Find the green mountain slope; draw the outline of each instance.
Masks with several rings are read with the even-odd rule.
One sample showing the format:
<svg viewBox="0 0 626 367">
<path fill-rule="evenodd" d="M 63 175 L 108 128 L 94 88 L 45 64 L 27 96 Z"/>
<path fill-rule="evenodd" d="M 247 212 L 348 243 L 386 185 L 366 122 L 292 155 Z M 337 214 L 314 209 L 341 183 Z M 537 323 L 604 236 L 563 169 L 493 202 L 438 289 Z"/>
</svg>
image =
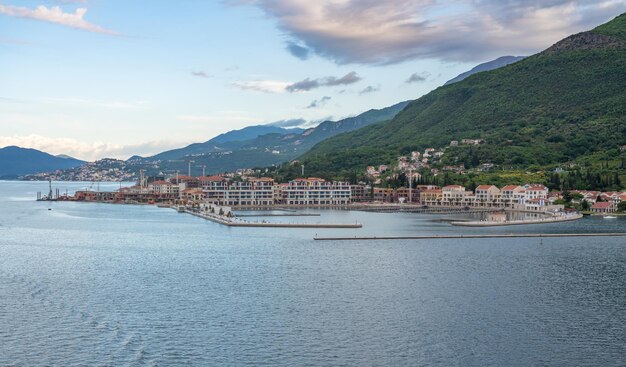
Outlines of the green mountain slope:
<svg viewBox="0 0 626 367">
<path fill-rule="evenodd" d="M 462 146 L 447 149 L 445 158 L 448 163 L 464 162 L 468 165 L 485 162 L 490 162 L 502 167 L 521 168 L 533 165 L 546 165 L 580 160 L 587 156 L 613 152 L 619 155 L 617 147 L 626 144 L 626 13 L 593 30 L 568 37 L 543 52 L 499 69 L 473 75 L 460 82 L 441 87 L 411 103 L 390 122 L 369 126 L 353 132 L 336 136 L 318 144 L 302 158 L 310 173 L 332 173 L 336 175 L 356 170 L 362 171 L 366 165 L 393 162 L 398 155 L 430 147 L 438 148 L 448 146 L 451 140 L 478 138 L 486 140 L 486 144 L 475 147 Z"/>
</svg>

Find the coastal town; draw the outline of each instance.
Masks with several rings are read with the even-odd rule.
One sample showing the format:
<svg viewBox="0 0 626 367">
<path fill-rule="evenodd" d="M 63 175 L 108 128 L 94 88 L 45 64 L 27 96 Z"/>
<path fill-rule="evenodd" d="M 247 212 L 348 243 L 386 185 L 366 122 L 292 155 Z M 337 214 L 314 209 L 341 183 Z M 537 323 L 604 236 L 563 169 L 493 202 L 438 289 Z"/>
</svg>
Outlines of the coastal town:
<svg viewBox="0 0 626 367">
<path fill-rule="evenodd" d="M 510 185 L 499 187 L 492 185 L 479 185 L 472 191 L 460 185 L 448 185 L 441 187 L 433 185 L 419 185 L 397 188 L 374 187 L 366 184 L 353 184 L 343 181 L 329 181 L 319 178 L 298 178 L 282 184 L 269 177 L 259 177 L 215 175 L 195 177 L 184 175 L 176 175 L 166 179 L 162 177 L 142 177 L 135 185 L 112 191 L 86 190 L 78 191 L 72 196 L 57 198 L 63 200 L 88 201 L 137 204 L 180 203 L 202 203 L 220 206 L 246 209 L 255 208 L 294 207 L 351 207 L 369 205 L 387 205 L 429 208 L 478 208 L 543 213 L 564 213 L 573 211 L 571 203 L 595 213 L 612 213 L 621 210 L 626 202 L 626 192 L 607 192 L 576 190 L 567 192 L 551 191 L 545 186 L 540 184 Z"/>
</svg>

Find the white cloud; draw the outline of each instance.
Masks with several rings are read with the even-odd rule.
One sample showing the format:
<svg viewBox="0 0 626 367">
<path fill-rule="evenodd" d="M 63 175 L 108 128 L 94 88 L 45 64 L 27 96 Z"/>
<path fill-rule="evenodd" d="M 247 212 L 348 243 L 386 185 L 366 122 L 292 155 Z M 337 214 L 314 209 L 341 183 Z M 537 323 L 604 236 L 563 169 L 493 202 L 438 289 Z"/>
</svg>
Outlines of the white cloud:
<svg viewBox="0 0 626 367">
<path fill-rule="evenodd" d="M 77 158 L 90 161 L 105 157 L 122 159 L 126 159 L 133 155 L 140 155 L 149 156 L 170 149 L 188 144 L 190 142 L 182 142 L 162 140 L 160 141 L 154 141 L 131 145 L 125 145 L 108 142 L 99 141 L 91 142 L 90 143 L 70 138 L 53 138 L 33 134 L 29 135 L 0 136 L 0 147 L 9 146 L 13 145 L 28 148 L 34 148 L 54 155 L 65 154 Z"/>
<path fill-rule="evenodd" d="M 89 22 L 84 19 L 87 9 L 85 8 L 77 8 L 74 13 L 66 13 L 58 6 L 47 7 L 42 4 L 34 9 L 31 8 L 0 4 L 0 14 L 4 14 L 10 16 L 39 20 L 62 25 L 77 29 L 98 33 L 117 36 L 121 35 L 120 33 L 107 29 Z"/>
<path fill-rule="evenodd" d="M 586 30 L 608 20 L 626 10 L 626 0 L 523 0 L 454 0 L 443 2 L 431 0 L 248 0 L 228 2 L 233 5 L 255 5 L 276 20 L 279 28 L 291 38 L 290 42 L 298 44 L 300 52 L 310 51 L 341 64 L 390 64 L 418 58 L 433 58 L 456 61 L 477 61 L 509 54 L 532 54 L 571 34 Z"/>
<path fill-rule="evenodd" d="M 285 92 L 287 87 L 293 83 L 283 81 L 271 80 L 256 80 L 254 81 L 237 81 L 232 83 L 233 86 L 243 90 L 249 90 L 267 93 L 278 93 Z"/>
</svg>

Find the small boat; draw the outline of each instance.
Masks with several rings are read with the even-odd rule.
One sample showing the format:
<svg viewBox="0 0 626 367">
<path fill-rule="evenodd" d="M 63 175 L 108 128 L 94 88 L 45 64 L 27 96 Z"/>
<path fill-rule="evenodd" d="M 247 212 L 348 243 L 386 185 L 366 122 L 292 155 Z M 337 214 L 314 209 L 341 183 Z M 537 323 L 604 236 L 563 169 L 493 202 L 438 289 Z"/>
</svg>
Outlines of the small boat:
<svg viewBox="0 0 626 367">
<path fill-rule="evenodd" d="M 615 219 L 618 217 L 614 216 L 606 215 L 608 216 L 603 216 L 604 219 Z"/>
</svg>

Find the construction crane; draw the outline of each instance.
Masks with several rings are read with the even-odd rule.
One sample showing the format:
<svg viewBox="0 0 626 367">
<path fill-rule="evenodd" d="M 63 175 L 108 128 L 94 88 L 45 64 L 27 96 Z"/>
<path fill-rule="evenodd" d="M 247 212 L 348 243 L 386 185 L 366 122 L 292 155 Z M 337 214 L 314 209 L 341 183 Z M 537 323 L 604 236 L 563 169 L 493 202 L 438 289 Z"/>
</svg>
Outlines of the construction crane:
<svg viewBox="0 0 626 367">
<path fill-rule="evenodd" d="M 167 174 L 171 174 L 174 173 L 175 175 L 176 182 L 179 182 L 179 176 L 180 170 L 163 170 L 162 172 Z"/>
<path fill-rule="evenodd" d="M 206 176 L 206 165 L 197 165 L 196 167 L 198 168 L 202 168 L 202 175 L 203 177 Z"/>
<path fill-rule="evenodd" d="M 139 170 L 140 174 L 139 183 L 141 188 L 144 188 L 145 186 L 145 169 L 141 169 Z"/>
<path fill-rule="evenodd" d="M 195 163 L 195 160 L 188 159 L 190 160 L 169 160 L 169 162 L 184 162 L 188 163 L 188 176 L 191 176 L 191 163 Z"/>
</svg>

